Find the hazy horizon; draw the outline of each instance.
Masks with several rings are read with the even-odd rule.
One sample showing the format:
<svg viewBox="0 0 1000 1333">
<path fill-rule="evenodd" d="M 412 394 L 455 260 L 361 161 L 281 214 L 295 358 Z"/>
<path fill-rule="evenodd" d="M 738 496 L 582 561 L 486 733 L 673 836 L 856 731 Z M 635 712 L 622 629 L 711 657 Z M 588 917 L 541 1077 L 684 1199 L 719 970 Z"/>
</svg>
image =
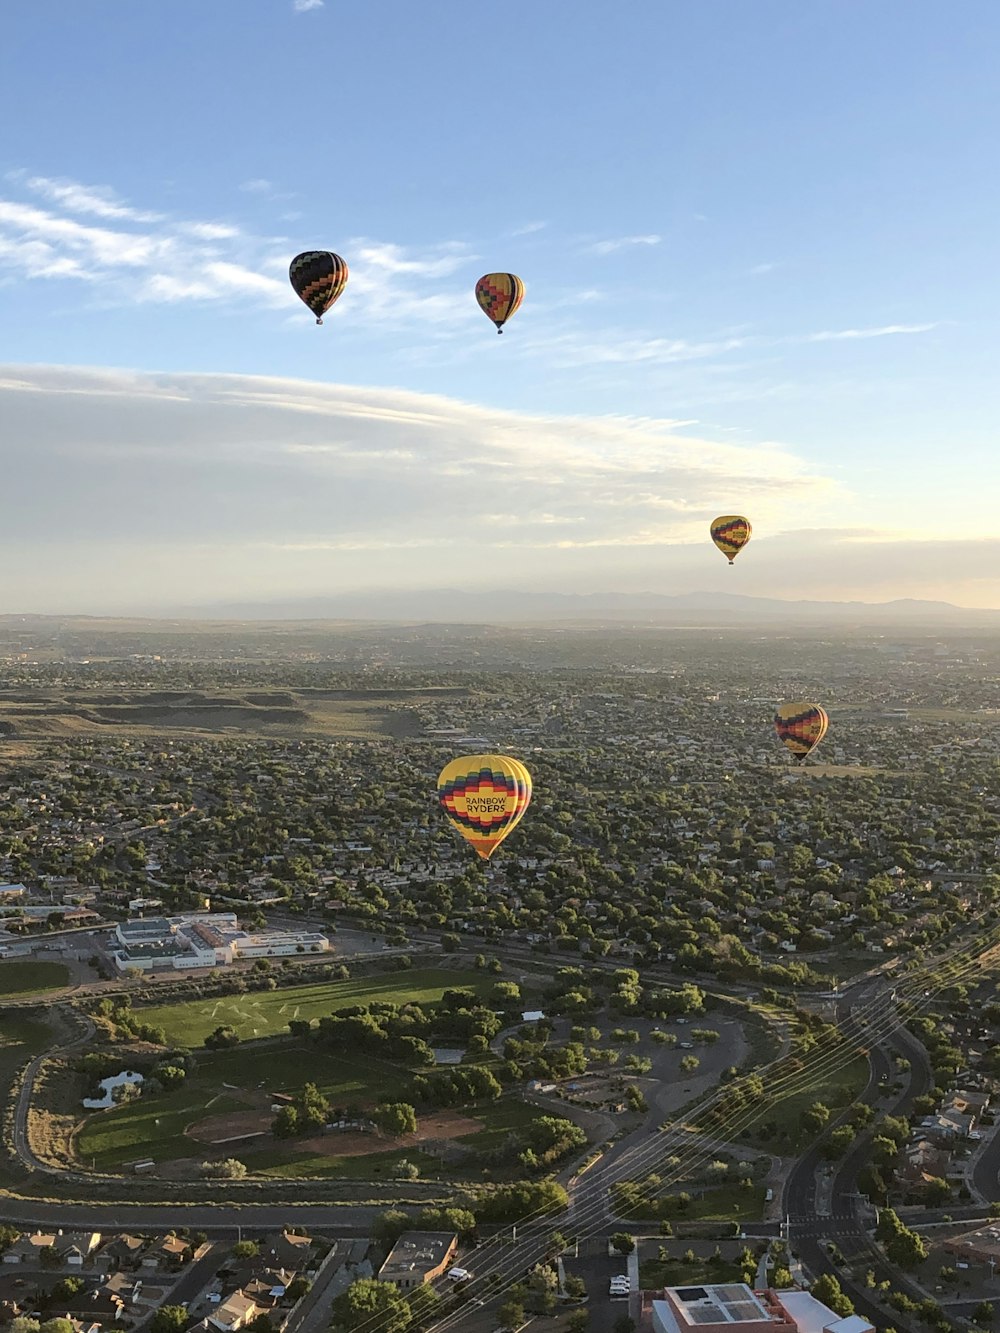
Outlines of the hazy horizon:
<svg viewBox="0 0 1000 1333">
<path fill-rule="evenodd" d="M 13 61 L 0 100 L 12 127 L 0 169 L 0 428 L 8 557 L 0 567 L 0 604 L 50 613 L 137 611 L 440 589 L 568 594 L 720 592 L 819 601 L 943 600 L 971 609 L 1000 608 L 996 494 L 996 177 L 982 170 L 1000 131 L 992 59 L 1000 12 L 977 0 L 950 16 L 926 0 L 862 11 L 825 0 L 793 12 L 780 0 L 699 8 L 638 4 L 610 27 L 597 1 L 509 4 L 519 55 L 501 96 L 484 83 L 483 54 L 495 41 L 495 16 L 446 0 L 431 15 L 390 0 L 376 12 L 312 0 L 181 0 L 120 15 L 111 44 L 85 7 L 64 6 L 57 44 L 48 14 L 23 6 L 6 21 Z M 289 258 L 317 245 L 343 253 L 352 277 L 321 330 L 287 284 Z M 499 339 L 471 294 L 481 272 L 516 270 L 526 282 L 526 301 Z M 722 512 L 748 515 L 754 538 L 731 569 L 708 540 L 709 521 Z M 303 50 L 348 52 L 333 78 L 301 79 Z M 218 97 L 220 60 L 231 83 Z"/>
</svg>

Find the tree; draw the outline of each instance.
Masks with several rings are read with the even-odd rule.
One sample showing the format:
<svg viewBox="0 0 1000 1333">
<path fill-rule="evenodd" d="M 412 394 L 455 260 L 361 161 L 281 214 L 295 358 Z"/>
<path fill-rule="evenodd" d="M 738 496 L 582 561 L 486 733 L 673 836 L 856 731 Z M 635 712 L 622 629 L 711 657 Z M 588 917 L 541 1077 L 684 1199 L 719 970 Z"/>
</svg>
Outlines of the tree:
<svg viewBox="0 0 1000 1333">
<path fill-rule="evenodd" d="M 165 1305 L 160 1308 L 153 1317 L 150 1327 L 152 1333 L 182 1333 L 189 1321 L 189 1316 L 186 1307 L 179 1305 Z"/>
<path fill-rule="evenodd" d="M 426 1283 L 407 1293 L 406 1298 L 414 1324 L 426 1324 L 435 1317 L 441 1304 L 441 1297 L 435 1288 Z"/>
<path fill-rule="evenodd" d="M 525 1310 L 523 1304 L 513 1300 L 509 1300 L 500 1307 L 498 1314 L 499 1323 L 501 1328 L 512 1331 L 521 1327 L 525 1321 Z"/>
<path fill-rule="evenodd" d="M 991 1324 L 994 1318 L 994 1309 L 992 1304 L 989 1300 L 984 1300 L 975 1306 L 971 1314 L 971 1318 L 972 1322 L 985 1326 Z"/>
<path fill-rule="evenodd" d="M 53 1300 L 58 1304 L 71 1301 L 86 1285 L 83 1277 L 73 1276 L 67 1276 L 56 1283 L 51 1292 Z"/>
<path fill-rule="evenodd" d="M 629 1255 L 635 1248 L 635 1242 L 634 1238 L 630 1233 L 624 1232 L 616 1232 L 611 1237 L 611 1245 L 617 1252 L 623 1255 Z"/>
<path fill-rule="evenodd" d="M 389 1284 L 363 1278 L 355 1281 L 334 1300 L 332 1308 L 333 1327 L 346 1333 L 362 1327 L 375 1333 L 405 1333 L 412 1321 L 412 1314 L 404 1296 Z"/>
<path fill-rule="evenodd" d="M 40 1333 L 74 1333 L 74 1327 L 72 1322 L 68 1318 L 62 1317 L 56 1317 L 45 1321 L 40 1326 Z"/>
<path fill-rule="evenodd" d="M 585 1310 L 577 1310 L 570 1314 L 565 1326 L 566 1333 L 585 1333 L 589 1323 L 589 1313 Z"/>
<path fill-rule="evenodd" d="M 413 1106 L 404 1102 L 396 1103 L 384 1103 L 378 1106 L 373 1114 L 373 1119 L 380 1129 L 391 1137 L 399 1137 L 417 1132 L 417 1117 Z"/>
<path fill-rule="evenodd" d="M 838 1279 L 831 1274 L 823 1274 L 812 1284 L 810 1291 L 813 1296 L 841 1317 L 847 1317 L 854 1313 L 854 1308 L 852 1302 L 842 1290 Z"/>
<path fill-rule="evenodd" d="M 623 1315 L 615 1320 L 613 1327 L 614 1333 L 635 1333 L 636 1325 L 634 1319 L 628 1315 Z"/>
<path fill-rule="evenodd" d="M 377 1215 L 373 1224 L 372 1231 L 373 1238 L 383 1244 L 391 1247 L 411 1225 L 410 1217 L 400 1209 L 389 1209 Z"/>
<path fill-rule="evenodd" d="M 241 1180 L 247 1177 L 248 1169 L 244 1163 L 234 1158 L 227 1158 L 217 1161 L 204 1161 L 200 1167 L 200 1172 L 203 1177 L 231 1180 Z"/>
<path fill-rule="evenodd" d="M 287 1289 L 286 1296 L 293 1301 L 298 1301 L 311 1290 L 311 1282 L 303 1276 L 298 1276 L 292 1282 Z"/>
<path fill-rule="evenodd" d="M 139 1084 L 130 1082 L 126 1082 L 115 1087 L 112 1094 L 112 1100 L 117 1105 L 122 1105 L 139 1098 L 142 1090 Z"/>
<path fill-rule="evenodd" d="M 586 1285 L 583 1279 L 575 1275 L 570 1274 L 565 1277 L 564 1288 L 566 1295 L 572 1298 L 577 1299 L 583 1298 L 586 1294 Z"/>
<path fill-rule="evenodd" d="M 231 1025 L 222 1024 L 216 1027 L 203 1041 L 206 1048 L 215 1050 L 232 1048 L 239 1044 L 240 1040 L 239 1035 Z"/>
<path fill-rule="evenodd" d="M 831 1114 L 829 1108 L 822 1103 L 817 1101 L 801 1114 L 801 1124 L 807 1133 L 817 1135 L 822 1132 L 829 1120 Z"/>
<path fill-rule="evenodd" d="M 232 1251 L 233 1257 L 240 1260 L 252 1259 L 258 1257 L 260 1253 L 260 1246 L 256 1241 L 250 1240 L 243 1240 L 234 1245 Z"/>
</svg>

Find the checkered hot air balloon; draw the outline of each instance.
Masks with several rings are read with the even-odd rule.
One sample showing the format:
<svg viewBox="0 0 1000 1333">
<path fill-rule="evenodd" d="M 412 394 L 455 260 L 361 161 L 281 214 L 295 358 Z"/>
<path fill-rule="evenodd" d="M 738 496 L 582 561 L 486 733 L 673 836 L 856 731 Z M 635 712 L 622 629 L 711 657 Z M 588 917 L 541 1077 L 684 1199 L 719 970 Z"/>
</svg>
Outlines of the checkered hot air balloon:
<svg viewBox="0 0 1000 1333">
<path fill-rule="evenodd" d="M 797 761 L 801 763 L 820 743 L 828 730 L 829 718 L 824 709 L 818 705 L 805 702 L 780 704 L 774 718 L 775 730 L 779 740 L 787 747 Z"/>
<path fill-rule="evenodd" d="M 445 766 L 439 777 L 437 787 L 439 801 L 450 823 L 467 840 L 482 859 L 488 860 L 524 815 L 532 795 L 531 777 L 524 765 L 508 755 L 479 754 L 454 759 Z"/>
<path fill-rule="evenodd" d="M 750 540 L 752 529 L 748 519 L 739 515 L 725 515 L 717 518 L 710 524 L 710 534 L 715 545 L 727 558 L 731 566 L 736 556 Z"/>
<path fill-rule="evenodd" d="M 522 302 L 524 294 L 524 284 L 516 274 L 499 272 L 485 275 L 476 283 L 476 298 L 484 313 L 496 324 L 498 333 L 502 333 L 504 324 L 516 311 Z"/>
<path fill-rule="evenodd" d="M 347 284 L 349 273 L 347 264 L 340 256 L 331 252 L 314 251 L 300 253 L 292 260 L 289 270 L 290 282 L 296 293 L 314 314 L 318 325 L 323 323 L 322 317 L 333 305 L 342 293 Z"/>
</svg>

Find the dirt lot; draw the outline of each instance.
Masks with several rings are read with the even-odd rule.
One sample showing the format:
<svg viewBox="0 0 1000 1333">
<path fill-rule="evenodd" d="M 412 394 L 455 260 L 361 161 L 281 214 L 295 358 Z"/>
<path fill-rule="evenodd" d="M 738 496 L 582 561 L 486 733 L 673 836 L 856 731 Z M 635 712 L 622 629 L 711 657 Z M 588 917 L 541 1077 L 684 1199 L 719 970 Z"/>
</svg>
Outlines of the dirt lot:
<svg viewBox="0 0 1000 1333">
<path fill-rule="evenodd" d="M 393 1149 L 415 1147 L 433 1140 L 453 1140 L 482 1130 L 482 1122 L 453 1113 L 445 1112 L 419 1119 L 417 1132 L 397 1139 L 389 1139 L 376 1134 L 336 1131 L 306 1140 L 295 1140 L 297 1148 L 329 1156 L 361 1156 Z"/>
<path fill-rule="evenodd" d="M 269 1131 L 274 1117 L 268 1108 L 210 1116 L 188 1127 L 184 1133 L 199 1142 L 211 1145 L 223 1144 L 231 1140 L 263 1132 Z"/>
</svg>

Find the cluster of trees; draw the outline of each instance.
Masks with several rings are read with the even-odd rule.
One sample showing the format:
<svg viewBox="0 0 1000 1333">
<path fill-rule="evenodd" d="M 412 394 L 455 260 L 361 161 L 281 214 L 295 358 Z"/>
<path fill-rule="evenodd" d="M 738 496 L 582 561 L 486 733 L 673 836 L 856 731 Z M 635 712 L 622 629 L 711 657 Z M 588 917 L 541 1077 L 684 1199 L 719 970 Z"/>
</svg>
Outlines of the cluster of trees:
<svg viewBox="0 0 1000 1333">
<path fill-rule="evenodd" d="M 498 1099 L 504 1090 L 493 1073 L 488 1069 L 473 1064 L 450 1067 L 416 1077 L 408 1089 L 408 1096 L 415 1102 L 421 1105 L 437 1107 L 449 1107 L 462 1106 L 475 1102 Z"/>
<path fill-rule="evenodd" d="M 405 1293 L 398 1291 L 393 1285 L 372 1279 L 363 1278 L 356 1280 L 333 1301 L 331 1333 L 351 1333 L 355 1330 L 375 1330 L 379 1333 L 411 1333 L 431 1321 L 437 1314 L 441 1305 L 441 1298 L 432 1286 L 425 1284 Z"/>
<path fill-rule="evenodd" d="M 882 1245 L 889 1260 L 902 1269 L 917 1268 L 928 1256 L 929 1252 L 926 1244 L 920 1234 L 905 1226 L 892 1208 L 882 1208 L 879 1213 L 878 1223 L 876 1229 L 876 1238 Z"/>
<path fill-rule="evenodd" d="M 307 1082 L 294 1096 L 292 1102 L 281 1107 L 272 1123 L 272 1131 L 277 1138 L 287 1139 L 321 1132 L 330 1118 L 331 1103 L 313 1082 Z"/>
<path fill-rule="evenodd" d="M 413 1066 L 433 1065 L 434 1058 L 430 1043 L 461 1043 L 472 1055 L 488 1053 L 490 1040 L 501 1030 L 503 1020 L 492 1007 L 481 1002 L 472 991 L 462 988 L 445 990 L 440 1002 L 429 1010 L 414 1001 L 402 1005 L 386 1002 L 341 1007 L 315 1025 L 305 1020 L 291 1020 L 288 1027 L 292 1035 L 332 1051 L 359 1051 Z M 498 982 L 492 989 L 492 1003 L 503 1008 L 519 1004 L 520 988 L 512 982 Z"/>
<path fill-rule="evenodd" d="M 125 995 L 99 998 L 91 1007 L 91 1013 L 98 1028 L 103 1030 L 109 1040 L 118 1043 L 141 1041 L 163 1046 L 166 1041 L 164 1030 L 157 1026 L 143 1022 L 140 1012 L 133 1012 L 131 996 Z"/>
<path fill-rule="evenodd" d="M 572 1152 L 586 1146 L 587 1138 L 585 1131 L 574 1123 L 562 1117 L 545 1116 L 528 1124 L 514 1136 L 514 1144 L 522 1167 L 528 1172 L 536 1172 L 546 1169 Z"/>
</svg>

